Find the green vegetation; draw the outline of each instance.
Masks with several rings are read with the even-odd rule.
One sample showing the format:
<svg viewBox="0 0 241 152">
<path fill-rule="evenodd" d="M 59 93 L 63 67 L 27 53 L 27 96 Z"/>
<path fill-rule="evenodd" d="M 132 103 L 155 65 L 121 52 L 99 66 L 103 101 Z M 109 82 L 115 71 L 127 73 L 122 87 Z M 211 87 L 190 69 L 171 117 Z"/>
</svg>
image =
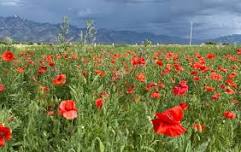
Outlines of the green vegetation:
<svg viewBox="0 0 241 152">
<path fill-rule="evenodd" d="M 241 83 L 241 53 L 232 46 L 218 47 L 212 45 L 203 47 L 195 46 L 168 45 L 164 46 L 132 46 L 128 45 L 122 46 L 99 45 L 95 47 L 91 45 L 80 47 L 76 45 L 70 45 L 63 50 L 61 43 L 60 45 L 41 45 L 37 46 L 25 45 L 16 45 L 10 46 L 0 45 L 1 56 L 7 49 L 14 53 L 15 58 L 10 61 L 10 56 L 0 59 L 0 82 L 5 88 L 0 93 L 0 123 L 12 129 L 12 137 L 0 151 L 5 152 L 95 152 L 205 152 L 240 152 L 241 146 L 241 123 L 240 119 Z M 184 117 L 181 123 L 188 130 L 176 138 L 169 137 L 156 133 L 151 122 L 154 118 L 156 112 L 161 112 L 182 102 L 188 103 L 188 108 L 184 112 Z M 77 118 L 69 121 L 59 114 L 60 103 L 65 100 L 72 100 L 76 103 Z M 186 80 L 189 88 L 187 93 L 181 96 L 175 96 L 171 90 L 182 80 Z M 54 79 L 60 74 L 67 76 L 65 81 L 60 80 L 62 85 L 56 85 Z M 224 116 L 225 111 L 232 111 L 237 117 L 230 119 Z M 145 63 L 135 65 L 134 57 L 143 58 Z M 95 101 L 99 98 L 103 99 L 103 106 L 98 108 Z M 136 76 L 141 73 L 145 76 L 143 83 Z M 160 97 L 152 98 L 153 91 L 159 93 Z M 194 128 L 193 124 L 201 124 L 202 128 Z M 152 81 L 154 86 L 147 87 Z M 67 42 L 64 38 L 62 42 Z M 4 61 L 9 58 L 9 62 Z M 2 135 L 0 130 L 0 140 Z"/>
</svg>

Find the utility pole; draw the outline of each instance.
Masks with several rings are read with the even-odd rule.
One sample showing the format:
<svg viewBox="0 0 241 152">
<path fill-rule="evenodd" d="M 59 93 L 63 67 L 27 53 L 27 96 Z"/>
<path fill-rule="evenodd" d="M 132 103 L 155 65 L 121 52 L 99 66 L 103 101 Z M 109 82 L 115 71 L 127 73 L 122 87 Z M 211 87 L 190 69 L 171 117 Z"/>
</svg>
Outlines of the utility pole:
<svg viewBox="0 0 241 152">
<path fill-rule="evenodd" d="M 190 25 L 190 38 L 189 45 L 191 46 L 192 45 L 192 41 L 193 27 L 193 22 L 191 20 Z"/>
</svg>

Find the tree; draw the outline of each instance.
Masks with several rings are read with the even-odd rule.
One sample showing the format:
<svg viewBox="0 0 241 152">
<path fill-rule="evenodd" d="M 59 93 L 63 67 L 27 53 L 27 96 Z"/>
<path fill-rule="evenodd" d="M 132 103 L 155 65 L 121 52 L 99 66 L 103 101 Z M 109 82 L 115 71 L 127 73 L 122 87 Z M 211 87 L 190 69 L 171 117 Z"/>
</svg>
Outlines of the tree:
<svg viewBox="0 0 241 152">
<path fill-rule="evenodd" d="M 3 44 L 10 45 L 14 42 L 12 38 L 7 36 L 8 37 L 4 37 L 1 41 Z"/>
<path fill-rule="evenodd" d="M 145 47 L 152 45 L 152 41 L 151 40 L 145 39 L 144 44 Z"/>
<path fill-rule="evenodd" d="M 87 44 L 85 43 L 89 44 L 93 44 L 96 40 L 96 34 L 97 32 L 95 27 L 94 22 L 93 20 L 87 20 L 86 23 L 86 29 L 85 33 L 82 31 L 81 30 L 80 37 L 80 41 L 82 45 Z"/>
<path fill-rule="evenodd" d="M 66 44 L 68 42 L 67 37 L 67 36 L 69 32 L 69 18 L 66 16 L 64 16 L 62 25 L 60 27 L 60 31 L 57 38 L 59 43 L 62 44 Z"/>
</svg>

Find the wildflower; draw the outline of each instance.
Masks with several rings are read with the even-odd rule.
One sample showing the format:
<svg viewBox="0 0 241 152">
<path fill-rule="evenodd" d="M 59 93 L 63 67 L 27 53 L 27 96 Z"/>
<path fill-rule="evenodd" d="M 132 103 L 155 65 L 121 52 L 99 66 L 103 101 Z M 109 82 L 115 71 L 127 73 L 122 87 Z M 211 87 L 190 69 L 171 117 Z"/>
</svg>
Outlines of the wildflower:
<svg viewBox="0 0 241 152">
<path fill-rule="evenodd" d="M 151 82 L 146 85 L 146 89 L 144 90 L 149 91 L 154 87 L 158 85 L 157 84 L 153 82 Z"/>
<path fill-rule="evenodd" d="M 19 73 L 24 73 L 25 69 L 23 67 L 19 67 L 15 70 Z"/>
<path fill-rule="evenodd" d="M 133 89 L 135 88 L 134 85 L 129 87 L 128 87 L 126 92 L 128 93 L 126 94 L 133 94 L 135 90 Z"/>
<path fill-rule="evenodd" d="M 155 99 L 159 99 L 160 97 L 160 93 L 158 92 L 155 92 L 151 93 L 151 98 Z"/>
<path fill-rule="evenodd" d="M 145 59 L 143 57 L 139 57 L 135 56 L 133 58 L 132 56 L 131 63 L 133 65 L 145 65 L 146 63 Z"/>
<path fill-rule="evenodd" d="M 213 101 L 217 101 L 220 97 L 222 95 L 219 93 L 214 93 L 211 98 Z"/>
<path fill-rule="evenodd" d="M 38 69 L 38 74 L 41 75 L 47 72 L 47 67 L 43 66 L 40 66 Z"/>
<path fill-rule="evenodd" d="M 48 111 L 47 114 L 49 116 L 53 116 L 55 114 L 54 111 Z"/>
<path fill-rule="evenodd" d="M 212 72 L 210 76 L 211 79 L 217 81 L 221 81 L 222 79 L 222 75 L 219 74 L 215 72 Z"/>
<path fill-rule="evenodd" d="M 48 92 L 49 91 L 49 87 L 47 86 L 41 86 L 39 87 L 40 93 L 42 93 L 43 94 Z"/>
<path fill-rule="evenodd" d="M 206 86 L 204 87 L 206 92 L 211 92 L 215 91 L 215 88 L 210 86 Z"/>
<path fill-rule="evenodd" d="M 212 53 L 208 53 L 206 56 L 207 59 L 213 59 L 217 56 L 216 55 Z"/>
<path fill-rule="evenodd" d="M 175 62 L 174 67 L 177 72 L 180 71 L 184 71 L 184 69 L 181 65 L 181 64 L 176 63 Z"/>
<path fill-rule="evenodd" d="M 241 55 L 241 48 L 239 48 L 236 50 L 237 54 L 237 55 Z"/>
<path fill-rule="evenodd" d="M 230 79 L 231 79 L 235 78 L 238 74 L 235 72 L 233 72 L 229 74 L 228 77 Z"/>
<path fill-rule="evenodd" d="M 7 50 L 8 51 L 5 51 L 2 55 L 2 60 L 6 62 L 10 62 L 14 60 L 15 57 L 13 53 L 12 52 Z"/>
<path fill-rule="evenodd" d="M 156 117 L 152 122 L 154 130 L 157 134 L 164 135 L 170 137 L 176 137 L 180 136 L 186 132 L 186 129 L 182 126 L 181 121 L 183 119 L 183 115 L 184 116 L 182 107 L 179 105 L 177 106 L 176 106 L 166 110 L 166 111 L 160 113 L 156 113 Z"/>
<path fill-rule="evenodd" d="M 97 100 L 96 98 L 95 104 L 98 109 L 101 109 L 103 105 L 104 102 L 102 98 L 98 98 Z"/>
<path fill-rule="evenodd" d="M 161 68 L 163 65 L 163 64 L 162 60 L 158 59 L 160 60 L 156 60 L 156 64 L 160 66 Z"/>
<path fill-rule="evenodd" d="M 144 73 L 140 73 L 136 75 L 136 79 L 141 82 L 145 82 L 146 78 L 145 80 L 145 74 Z"/>
<path fill-rule="evenodd" d="M 206 126 L 203 124 L 198 123 L 194 123 L 193 125 L 193 129 L 197 132 L 201 133 L 205 130 Z"/>
<path fill-rule="evenodd" d="M 101 76 L 99 77 L 103 77 L 107 74 L 103 71 L 101 70 L 95 70 L 96 75 Z"/>
<path fill-rule="evenodd" d="M 66 75 L 64 74 L 60 74 L 56 76 L 55 76 L 53 80 L 52 79 L 52 83 L 56 86 L 61 86 L 65 84 L 66 82 Z"/>
<path fill-rule="evenodd" d="M 199 81 L 200 79 L 200 77 L 198 76 L 194 76 L 193 79 L 195 81 Z"/>
<path fill-rule="evenodd" d="M 162 73 L 164 75 L 166 75 L 170 73 L 171 71 L 171 64 L 166 64 L 166 66 Z"/>
<path fill-rule="evenodd" d="M 172 93 L 177 96 L 179 96 L 183 95 L 188 91 L 189 87 L 190 86 L 188 86 L 186 81 L 180 81 L 182 82 L 178 82 L 180 83 L 172 89 Z"/>
<path fill-rule="evenodd" d="M 231 120 L 236 118 L 236 114 L 234 112 L 230 111 L 225 111 L 223 114 L 225 118 L 230 119 Z"/>
<path fill-rule="evenodd" d="M 184 110 L 187 110 L 189 106 L 186 102 L 182 102 L 178 105 Z"/>
<path fill-rule="evenodd" d="M 3 147 L 5 144 L 5 142 L 10 140 L 12 136 L 12 133 L 10 128 L 6 127 L 2 124 L 0 124 L 0 147 Z"/>
<path fill-rule="evenodd" d="M 226 88 L 224 89 L 226 90 L 224 90 L 226 94 L 233 95 L 231 94 L 235 94 L 235 91 L 228 87 Z"/>
<path fill-rule="evenodd" d="M 75 105 L 75 101 L 71 100 L 65 100 L 61 102 L 59 106 L 59 114 L 65 118 L 69 120 L 73 120 L 73 119 L 77 118 L 77 109 Z"/>
<path fill-rule="evenodd" d="M 165 84 L 162 82 L 158 82 L 158 84 L 157 84 L 159 89 L 164 89 L 165 88 Z"/>
<path fill-rule="evenodd" d="M 5 90 L 5 85 L 0 83 L 0 93 L 4 92 Z"/>
</svg>

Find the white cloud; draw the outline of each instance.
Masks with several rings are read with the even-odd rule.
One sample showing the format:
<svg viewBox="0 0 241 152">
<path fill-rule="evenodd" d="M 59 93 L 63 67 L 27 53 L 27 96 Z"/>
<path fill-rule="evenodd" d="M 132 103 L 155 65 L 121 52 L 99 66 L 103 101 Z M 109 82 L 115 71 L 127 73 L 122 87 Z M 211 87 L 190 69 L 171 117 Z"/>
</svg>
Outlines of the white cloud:
<svg viewBox="0 0 241 152">
<path fill-rule="evenodd" d="M 0 5 L 3 6 L 13 6 L 13 7 L 21 5 L 21 0 L 0 0 Z"/>
<path fill-rule="evenodd" d="M 91 9 L 87 8 L 79 11 L 78 11 L 77 15 L 79 16 L 77 17 L 87 17 L 93 14 L 93 11 Z"/>
</svg>

